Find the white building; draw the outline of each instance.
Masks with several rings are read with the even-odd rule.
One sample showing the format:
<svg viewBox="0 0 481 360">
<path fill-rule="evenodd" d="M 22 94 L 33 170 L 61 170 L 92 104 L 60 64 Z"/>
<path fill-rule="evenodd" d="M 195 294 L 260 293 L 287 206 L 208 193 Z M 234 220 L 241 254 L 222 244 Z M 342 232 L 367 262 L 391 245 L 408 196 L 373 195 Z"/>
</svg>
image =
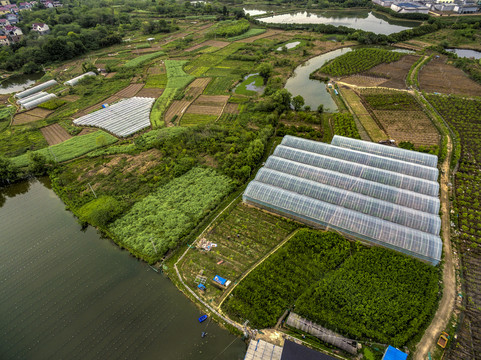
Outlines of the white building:
<svg viewBox="0 0 481 360">
<path fill-rule="evenodd" d="M 394 3 L 391 5 L 391 9 L 396 12 L 401 13 L 415 13 L 428 14 L 429 10 L 429 8 L 428 7 L 418 3 L 410 2 L 403 2 L 401 3 Z"/>
</svg>

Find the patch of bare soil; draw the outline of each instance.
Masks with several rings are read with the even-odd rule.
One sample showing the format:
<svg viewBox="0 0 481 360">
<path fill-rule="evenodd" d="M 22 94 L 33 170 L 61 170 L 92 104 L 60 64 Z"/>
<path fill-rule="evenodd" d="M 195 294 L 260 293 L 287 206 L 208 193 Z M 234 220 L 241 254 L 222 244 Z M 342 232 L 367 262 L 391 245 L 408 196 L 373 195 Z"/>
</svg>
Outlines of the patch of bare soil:
<svg viewBox="0 0 481 360">
<path fill-rule="evenodd" d="M 232 103 L 227 103 L 224 109 L 224 112 L 230 114 L 239 114 L 239 111 L 238 104 Z"/>
<path fill-rule="evenodd" d="M 212 40 L 209 40 L 193 46 L 184 50 L 185 52 L 189 52 L 194 51 L 200 48 L 207 46 L 222 48 L 230 44 L 229 42 Z"/>
<path fill-rule="evenodd" d="M 138 97 L 144 97 L 157 98 L 163 93 L 164 89 L 154 88 L 143 88 L 135 95 Z"/>
<path fill-rule="evenodd" d="M 274 30 L 270 29 L 265 32 L 265 33 L 254 36 L 247 38 L 239 40 L 236 42 L 247 43 L 252 43 L 257 40 L 260 39 L 274 36 L 283 33 L 283 30 Z"/>
<path fill-rule="evenodd" d="M 456 94 L 468 96 L 481 96 L 481 85 L 480 85 L 472 80 L 461 70 L 447 63 L 447 58 L 443 56 L 433 59 L 419 71 L 419 82 L 421 90 L 429 92 L 437 92 L 447 94 Z"/>
<path fill-rule="evenodd" d="M 47 126 L 40 129 L 40 130 L 45 138 L 49 145 L 53 145 L 61 143 L 71 138 L 72 137 L 61 125 L 57 124 L 54 124 Z"/>
</svg>

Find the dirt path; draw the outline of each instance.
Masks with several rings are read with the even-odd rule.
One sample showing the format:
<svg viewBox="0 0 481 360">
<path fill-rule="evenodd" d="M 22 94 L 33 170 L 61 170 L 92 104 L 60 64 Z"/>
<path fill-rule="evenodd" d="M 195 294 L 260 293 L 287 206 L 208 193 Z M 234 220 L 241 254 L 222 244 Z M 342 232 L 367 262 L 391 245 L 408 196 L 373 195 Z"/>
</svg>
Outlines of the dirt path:
<svg viewBox="0 0 481 360">
<path fill-rule="evenodd" d="M 422 338 L 417 345 L 413 357 L 414 360 L 423 360 L 428 359 L 428 353 L 432 348 L 436 346 L 436 342 L 440 334 L 446 327 L 450 318 L 455 305 L 456 286 L 455 267 L 455 260 L 453 256 L 450 238 L 450 214 L 449 191 L 448 183 L 450 183 L 450 161 L 453 147 L 451 138 L 449 135 L 447 147 L 448 151 L 446 158 L 441 167 L 440 195 L 442 215 L 442 234 L 444 258 L 443 275 L 443 295 L 436 313 L 431 323 L 425 332 Z M 428 107 L 424 107 L 429 111 L 432 112 Z"/>
</svg>

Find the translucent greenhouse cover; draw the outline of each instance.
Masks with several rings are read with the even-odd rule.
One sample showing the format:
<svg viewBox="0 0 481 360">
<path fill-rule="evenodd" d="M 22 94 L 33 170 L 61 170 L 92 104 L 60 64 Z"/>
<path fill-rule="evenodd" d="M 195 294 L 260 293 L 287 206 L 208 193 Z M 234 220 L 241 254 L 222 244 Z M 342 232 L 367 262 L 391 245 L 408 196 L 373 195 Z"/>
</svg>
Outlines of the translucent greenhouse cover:
<svg viewBox="0 0 481 360">
<path fill-rule="evenodd" d="M 45 96 L 38 98 L 35 99 L 31 101 L 27 102 L 22 105 L 24 108 L 28 110 L 33 108 L 41 104 L 57 97 L 55 94 L 48 94 L 48 92 Z"/>
<path fill-rule="evenodd" d="M 283 139 L 281 144 L 287 146 L 327 156 L 350 161 L 360 164 L 391 171 L 424 179 L 434 181 L 438 180 L 438 169 L 431 167 L 421 165 L 364 152 L 353 150 L 324 143 L 287 135 Z"/>
<path fill-rule="evenodd" d="M 78 125 L 99 127 L 121 137 L 126 137 L 140 130 L 150 126 L 150 110 L 156 98 L 133 97 L 133 98 L 123 100 L 110 106 L 97 111 L 74 120 L 74 124 Z"/>
<path fill-rule="evenodd" d="M 23 104 L 31 101 L 44 96 L 48 95 L 48 93 L 46 92 L 41 91 L 36 93 L 35 93 L 26 97 L 22 98 L 17 101 L 18 104 L 23 105 Z"/>
<path fill-rule="evenodd" d="M 294 217 L 310 224 L 337 230 L 348 235 L 399 251 L 424 260 L 436 265 L 441 260 L 442 242 L 439 236 L 428 233 L 397 224 L 339 206 L 331 204 L 280 188 L 258 182 L 254 179 L 248 186 L 243 196 L 244 201 L 290 217 Z"/>
<path fill-rule="evenodd" d="M 435 235 L 439 234 L 441 223 L 439 216 L 411 209 L 374 198 L 346 190 L 304 179 L 288 174 L 265 168 L 262 168 L 257 174 L 255 181 L 270 185 L 332 204 L 337 205 L 398 224 L 422 231 L 431 233 Z"/>
<path fill-rule="evenodd" d="M 65 82 L 64 81 L 64 85 L 68 85 L 73 86 L 77 84 L 82 78 L 89 76 L 96 76 L 96 73 L 91 71 L 92 72 L 88 72 L 74 78 Z"/>
<path fill-rule="evenodd" d="M 407 160 L 399 160 L 377 154 L 361 153 L 352 150 L 340 151 L 338 146 L 323 144 L 290 136 L 286 136 L 244 192 L 243 198 L 246 202 L 303 222 L 315 227 L 324 227 L 334 229 L 349 236 L 393 249 L 429 262 L 435 265 L 441 260 L 442 242 L 439 236 L 441 222 L 438 214 L 440 203 L 438 198 L 439 184 L 435 181 L 402 173 L 401 168 L 419 176 L 429 173 L 427 165 L 410 164 Z M 405 155 L 404 159 L 416 156 Z M 385 147 L 389 151 L 390 147 Z"/>
<path fill-rule="evenodd" d="M 339 172 L 345 174 L 380 183 L 412 191 L 431 196 L 437 196 L 439 191 L 439 183 L 385 170 L 364 165 L 348 161 L 314 153 L 298 149 L 280 145 L 276 147 L 273 155 L 294 161 L 317 167 Z"/>
<path fill-rule="evenodd" d="M 434 214 L 439 214 L 440 202 L 437 197 L 425 195 L 399 188 L 363 179 L 333 171 L 304 164 L 270 155 L 265 164 L 265 168 L 276 170 L 281 172 L 321 183 L 330 185 L 338 188 L 355 192 L 389 202 L 417 210 Z"/>
<path fill-rule="evenodd" d="M 364 141 L 335 135 L 330 143 L 333 145 L 378 155 L 410 162 L 431 167 L 437 167 L 438 157 L 434 155 L 412 151 L 400 148 L 388 146 L 367 141 Z"/>
<path fill-rule="evenodd" d="M 50 80 L 46 82 L 28 89 L 23 91 L 16 94 L 15 97 L 19 98 L 23 98 L 38 92 L 52 86 L 57 84 L 57 80 Z"/>
</svg>

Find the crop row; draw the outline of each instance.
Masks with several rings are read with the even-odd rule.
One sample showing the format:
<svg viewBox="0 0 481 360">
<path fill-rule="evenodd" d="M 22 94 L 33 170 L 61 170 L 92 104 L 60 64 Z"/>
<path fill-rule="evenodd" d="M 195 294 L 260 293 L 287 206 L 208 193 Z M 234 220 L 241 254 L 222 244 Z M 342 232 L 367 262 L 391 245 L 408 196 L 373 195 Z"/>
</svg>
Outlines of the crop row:
<svg viewBox="0 0 481 360">
<path fill-rule="evenodd" d="M 216 36 L 229 38 L 238 36 L 245 33 L 250 29 L 250 24 L 248 20 L 242 19 L 243 20 L 231 21 L 226 21 L 220 22 L 216 25 L 214 27 L 207 35 L 207 37 L 212 37 Z"/>
<path fill-rule="evenodd" d="M 335 113 L 332 118 L 332 124 L 334 129 L 334 133 L 337 135 L 354 138 L 356 139 L 360 139 L 360 135 L 353 117 L 351 113 Z"/>
<path fill-rule="evenodd" d="M 320 72 L 323 73 L 334 76 L 344 76 L 362 72 L 382 63 L 390 63 L 399 60 L 404 54 L 387 50 L 379 49 L 371 49 L 364 48 L 360 49 L 357 49 L 340 56 L 320 68 Z"/>
<path fill-rule="evenodd" d="M 125 63 L 124 67 L 131 68 L 133 68 L 141 65 L 144 63 L 154 59 L 161 56 L 166 54 L 162 51 L 152 53 L 139 56 L 138 56 L 133 59 L 132 59 Z"/>
</svg>

